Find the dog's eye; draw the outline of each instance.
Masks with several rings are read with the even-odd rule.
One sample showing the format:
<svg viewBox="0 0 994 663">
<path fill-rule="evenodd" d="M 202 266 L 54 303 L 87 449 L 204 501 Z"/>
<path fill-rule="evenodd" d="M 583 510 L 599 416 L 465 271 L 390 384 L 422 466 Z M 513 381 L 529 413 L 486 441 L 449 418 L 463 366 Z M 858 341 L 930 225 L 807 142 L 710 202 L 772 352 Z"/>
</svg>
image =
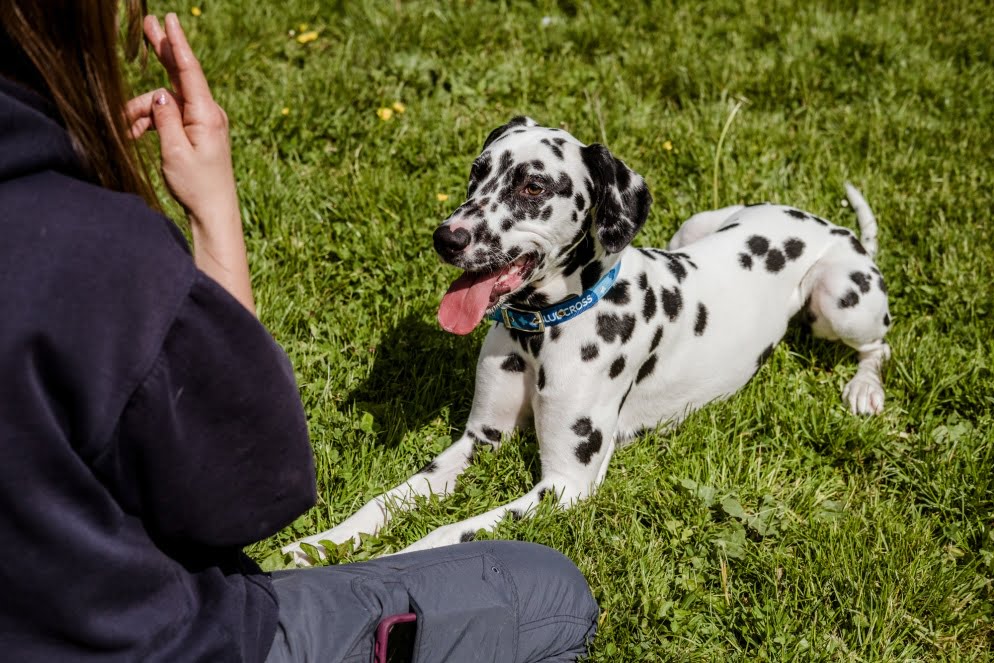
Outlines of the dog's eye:
<svg viewBox="0 0 994 663">
<path fill-rule="evenodd" d="M 537 196 L 543 193 L 545 189 L 542 185 L 536 182 L 530 182 L 525 186 L 524 191 L 527 194 L 531 196 Z"/>
</svg>

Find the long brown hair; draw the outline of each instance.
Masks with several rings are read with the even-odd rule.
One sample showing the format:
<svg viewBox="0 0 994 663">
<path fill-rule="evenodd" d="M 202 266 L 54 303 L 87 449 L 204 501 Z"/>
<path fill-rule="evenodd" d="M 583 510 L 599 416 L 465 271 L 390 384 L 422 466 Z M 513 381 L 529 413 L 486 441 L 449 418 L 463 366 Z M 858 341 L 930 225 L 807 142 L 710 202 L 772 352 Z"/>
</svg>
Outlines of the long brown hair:
<svg viewBox="0 0 994 663">
<path fill-rule="evenodd" d="M 64 123 L 85 173 L 105 188 L 141 195 L 151 206 L 158 208 L 159 204 L 140 153 L 130 136 L 124 111 L 128 90 L 123 77 L 118 49 L 119 35 L 118 6 L 125 5 L 125 55 L 131 60 L 145 53 L 142 37 L 142 21 L 146 12 L 146 0 L 5 0 L 0 2 L 0 75 L 32 88 L 54 104 Z"/>
</svg>

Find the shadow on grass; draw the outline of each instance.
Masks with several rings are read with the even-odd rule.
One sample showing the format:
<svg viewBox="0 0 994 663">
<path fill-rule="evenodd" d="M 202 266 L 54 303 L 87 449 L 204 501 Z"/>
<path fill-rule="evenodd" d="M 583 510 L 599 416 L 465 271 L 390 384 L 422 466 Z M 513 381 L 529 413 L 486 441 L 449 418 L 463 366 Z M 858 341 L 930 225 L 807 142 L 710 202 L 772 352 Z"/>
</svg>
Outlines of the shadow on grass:
<svg viewBox="0 0 994 663">
<path fill-rule="evenodd" d="M 794 320 L 790 324 L 786 333 L 782 340 L 789 350 L 810 359 L 812 366 L 825 371 L 831 371 L 837 366 L 850 360 L 854 367 L 858 361 L 857 353 L 840 341 L 831 341 L 815 337 L 807 324 Z"/>
<path fill-rule="evenodd" d="M 482 340 L 482 336 L 461 337 L 442 331 L 434 321 L 426 322 L 424 315 L 410 314 L 382 335 L 376 347 L 374 364 L 368 377 L 348 394 L 346 402 L 352 404 L 358 412 L 367 412 L 372 415 L 378 440 L 387 447 L 396 447 L 408 432 L 418 430 L 441 417 L 452 427 L 461 427 L 467 418 L 472 400 L 476 362 Z"/>
</svg>

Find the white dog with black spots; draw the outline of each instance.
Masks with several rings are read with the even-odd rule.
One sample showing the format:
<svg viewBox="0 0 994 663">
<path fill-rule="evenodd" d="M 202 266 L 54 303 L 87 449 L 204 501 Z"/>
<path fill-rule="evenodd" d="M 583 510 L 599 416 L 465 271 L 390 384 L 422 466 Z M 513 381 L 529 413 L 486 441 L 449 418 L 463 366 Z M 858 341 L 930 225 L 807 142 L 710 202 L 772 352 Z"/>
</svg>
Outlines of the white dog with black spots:
<svg viewBox="0 0 994 663">
<path fill-rule="evenodd" d="M 337 527 L 286 547 L 302 565 L 313 561 L 299 544 L 342 543 L 380 530 L 395 511 L 414 507 L 414 496 L 448 495 L 482 444 L 496 448 L 518 427 L 534 422 L 540 449 L 542 479 L 524 496 L 483 514 L 435 530 L 405 550 L 412 551 L 467 541 L 507 517 L 525 518 L 548 493 L 565 508 L 589 496 L 603 480 L 615 447 L 647 429 L 676 424 L 693 410 L 735 393 L 753 377 L 784 335 L 794 314 L 803 313 L 815 336 L 840 341 L 858 351 L 859 367 L 841 394 L 853 414 L 878 414 L 885 404 L 880 370 L 890 351 L 883 338 L 891 323 L 884 281 L 872 258 L 877 250 L 875 218 L 858 190 L 846 184 L 847 196 L 857 215 L 861 236 L 797 208 L 771 204 L 736 206 L 696 214 L 685 222 L 664 250 L 628 246 L 647 218 L 652 199 L 642 178 L 600 144 L 584 145 L 568 133 L 520 117 L 491 132 L 471 169 L 467 199 L 434 233 L 434 246 L 444 261 L 465 271 L 443 297 L 437 316 L 444 330 L 466 335 L 488 318 L 494 319 L 479 356 L 472 409 L 463 435 L 415 475 L 367 504 Z"/>
</svg>

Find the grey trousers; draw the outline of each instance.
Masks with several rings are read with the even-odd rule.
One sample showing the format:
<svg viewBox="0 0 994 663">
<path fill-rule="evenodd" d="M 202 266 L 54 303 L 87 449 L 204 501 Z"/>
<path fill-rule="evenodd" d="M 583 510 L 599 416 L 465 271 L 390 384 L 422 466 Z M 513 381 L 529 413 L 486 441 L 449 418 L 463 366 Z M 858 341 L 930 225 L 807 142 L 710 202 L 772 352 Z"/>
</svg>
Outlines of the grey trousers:
<svg viewBox="0 0 994 663">
<path fill-rule="evenodd" d="M 375 627 L 384 616 L 412 612 L 418 614 L 413 663 L 571 663 L 584 654 L 597 626 L 598 607 L 582 574 L 568 558 L 549 548 L 534 544 L 509 541 L 480 541 L 346 565 L 274 572 L 271 577 L 280 603 L 277 633 L 266 663 L 371 663 Z"/>
</svg>

